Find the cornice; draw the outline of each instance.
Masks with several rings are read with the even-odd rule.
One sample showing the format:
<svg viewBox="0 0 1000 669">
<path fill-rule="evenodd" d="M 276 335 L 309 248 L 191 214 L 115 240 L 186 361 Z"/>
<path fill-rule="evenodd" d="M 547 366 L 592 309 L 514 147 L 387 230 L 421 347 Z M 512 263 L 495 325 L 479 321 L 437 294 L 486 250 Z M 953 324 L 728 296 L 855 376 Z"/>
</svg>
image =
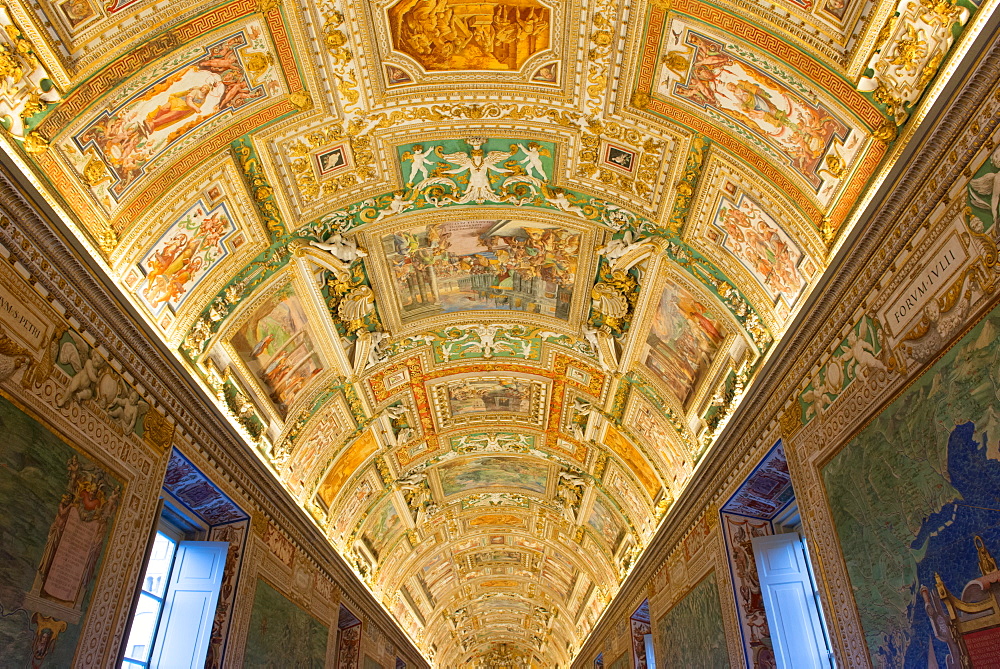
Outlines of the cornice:
<svg viewBox="0 0 1000 669">
<path fill-rule="evenodd" d="M 626 619 L 635 600 L 643 598 L 646 588 L 667 558 L 715 496 L 727 489 L 731 478 L 743 470 L 742 464 L 772 445 L 779 415 L 791 394 L 833 341 L 829 332 L 863 304 L 865 295 L 876 287 L 878 279 L 941 200 L 972 158 L 973 151 L 946 162 L 962 133 L 968 131 L 974 117 L 1000 80 L 1000 42 L 997 38 L 1000 15 L 992 16 L 945 92 L 923 122 L 919 141 L 903 152 L 881 188 L 830 263 L 830 267 L 768 359 L 711 451 L 706 455 L 618 593 L 595 626 L 572 665 L 579 667 L 600 650 L 599 645 L 617 620 Z M 979 125 L 974 146 L 979 148 L 994 129 L 995 123 Z M 880 250 L 881 262 L 873 262 Z"/>
<path fill-rule="evenodd" d="M 364 587 L 316 526 L 311 523 L 267 468 L 249 449 L 208 397 L 192 384 L 180 365 L 156 339 L 113 286 L 96 278 L 102 276 L 99 269 L 91 265 L 85 253 L 47 211 L 40 197 L 34 197 L 11 175 L 16 174 L 4 154 L 0 161 L 0 242 L 12 255 L 7 259 L 79 330 L 91 333 L 99 347 L 144 389 L 147 401 L 163 410 L 215 469 L 214 476 L 221 476 L 238 486 L 256 509 L 281 522 L 282 528 L 332 579 L 349 599 L 356 601 L 402 653 L 429 667 L 421 654 L 372 594 Z"/>
</svg>

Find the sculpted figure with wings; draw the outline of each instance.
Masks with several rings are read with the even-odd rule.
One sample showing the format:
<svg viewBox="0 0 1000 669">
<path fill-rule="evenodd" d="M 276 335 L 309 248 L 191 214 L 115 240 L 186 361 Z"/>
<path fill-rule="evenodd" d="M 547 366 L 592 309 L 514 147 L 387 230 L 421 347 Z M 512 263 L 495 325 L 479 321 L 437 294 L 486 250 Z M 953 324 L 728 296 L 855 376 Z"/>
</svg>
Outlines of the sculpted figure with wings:
<svg viewBox="0 0 1000 669">
<path fill-rule="evenodd" d="M 512 154 L 506 151 L 492 151 L 486 152 L 481 148 L 486 139 L 476 138 L 466 140 L 472 148 L 470 153 L 458 152 L 443 155 L 444 159 L 459 167 L 443 172 L 446 174 L 457 175 L 465 172 L 469 172 L 469 180 L 465 191 L 455 203 L 462 204 L 470 202 L 481 204 L 487 201 L 501 201 L 492 189 L 489 177 L 490 170 L 500 174 L 509 174 L 511 170 L 497 166 L 500 162 L 511 158 Z"/>
</svg>

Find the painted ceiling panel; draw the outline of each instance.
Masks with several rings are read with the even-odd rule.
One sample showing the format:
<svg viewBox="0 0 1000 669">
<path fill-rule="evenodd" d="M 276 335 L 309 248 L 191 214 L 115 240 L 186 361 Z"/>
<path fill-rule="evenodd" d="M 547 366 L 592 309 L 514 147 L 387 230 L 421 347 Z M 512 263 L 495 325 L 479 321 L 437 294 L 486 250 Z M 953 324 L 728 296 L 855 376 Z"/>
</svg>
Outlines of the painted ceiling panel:
<svg viewBox="0 0 1000 669">
<path fill-rule="evenodd" d="M 544 0 L 325 0 L 300 6 L 275 0 L 200 2 L 10 1 L 0 12 L 2 144 L 169 348 L 423 652 L 438 666 L 567 666 L 685 487 L 853 224 L 856 207 L 883 179 L 938 73 L 966 51 L 975 31 L 962 30 L 983 9 L 968 0 L 754 0 L 555 3 Z"/>
</svg>

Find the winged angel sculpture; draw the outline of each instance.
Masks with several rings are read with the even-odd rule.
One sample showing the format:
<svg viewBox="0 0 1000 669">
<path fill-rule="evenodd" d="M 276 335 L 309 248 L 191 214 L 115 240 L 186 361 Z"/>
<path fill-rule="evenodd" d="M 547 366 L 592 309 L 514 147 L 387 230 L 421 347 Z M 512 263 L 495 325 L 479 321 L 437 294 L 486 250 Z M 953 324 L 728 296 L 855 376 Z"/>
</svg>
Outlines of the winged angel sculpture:
<svg viewBox="0 0 1000 669">
<path fill-rule="evenodd" d="M 470 138 L 465 141 L 472 148 L 467 152 L 458 151 L 446 154 L 437 154 L 446 162 L 456 167 L 449 169 L 439 169 L 420 181 L 415 187 L 415 191 L 423 193 L 428 202 L 434 205 L 498 202 L 513 202 L 523 205 L 544 188 L 546 175 L 539 156 L 547 155 L 545 149 L 532 142 L 526 147 L 520 144 L 512 145 L 509 150 L 487 150 L 483 148 L 488 141 L 484 138 Z M 527 186 L 516 193 L 510 187 L 516 184 Z M 525 153 L 525 158 L 520 161 L 511 160 L 519 153 Z M 458 176 L 467 174 L 467 180 L 463 185 Z M 499 188 L 495 190 L 493 183 L 499 179 Z M 411 170 L 411 179 L 415 176 L 416 170 Z M 528 169 L 519 168 L 523 163 Z M 441 185 L 445 189 L 433 189 Z"/>
</svg>

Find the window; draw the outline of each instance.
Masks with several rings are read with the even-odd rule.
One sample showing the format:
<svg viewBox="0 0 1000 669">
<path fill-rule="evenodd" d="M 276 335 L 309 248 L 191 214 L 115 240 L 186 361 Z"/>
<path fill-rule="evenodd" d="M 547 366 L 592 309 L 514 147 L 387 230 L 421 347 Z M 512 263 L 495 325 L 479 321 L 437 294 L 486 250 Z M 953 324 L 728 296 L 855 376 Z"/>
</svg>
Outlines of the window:
<svg viewBox="0 0 1000 669">
<path fill-rule="evenodd" d="M 211 631 L 220 590 L 229 543 L 185 540 L 189 536 L 203 536 L 201 527 L 194 525 L 176 510 L 165 507 L 150 550 L 121 662 L 122 669 L 186 669 L 204 664 L 211 638 Z"/>
<path fill-rule="evenodd" d="M 176 551 L 179 542 L 161 530 L 157 532 L 143 581 L 138 604 L 130 628 L 123 667 L 148 667 L 155 633 L 161 614 L 171 569 Z"/>
<path fill-rule="evenodd" d="M 629 618 L 633 647 L 633 669 L 655 669 L 656 665 L 653 643 L 652 630 L 649 611 L 648 600 L 644 600 Z"/>
<path fill-rule="evenodd" d="M 801 518 L 794 502 L 772 520 L 775 535 L 753 537 L 752 544 L 765 611 L 773 642 L 775 659 L 778 669 L 832 669 L 833 665 L 828 638 L 809 557 L 805 538 L 801 532 Z"/>
</svg>

